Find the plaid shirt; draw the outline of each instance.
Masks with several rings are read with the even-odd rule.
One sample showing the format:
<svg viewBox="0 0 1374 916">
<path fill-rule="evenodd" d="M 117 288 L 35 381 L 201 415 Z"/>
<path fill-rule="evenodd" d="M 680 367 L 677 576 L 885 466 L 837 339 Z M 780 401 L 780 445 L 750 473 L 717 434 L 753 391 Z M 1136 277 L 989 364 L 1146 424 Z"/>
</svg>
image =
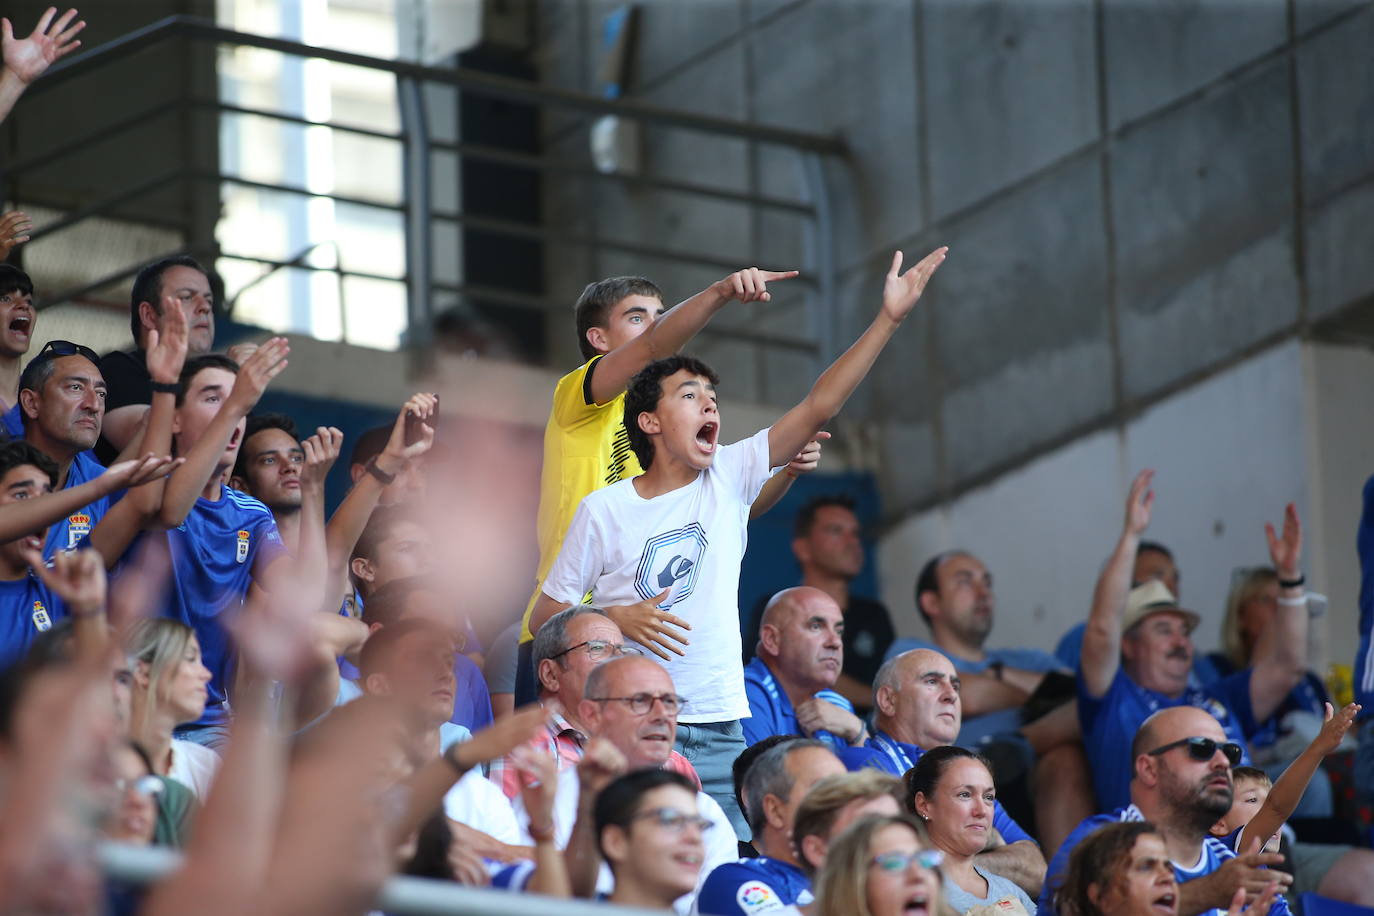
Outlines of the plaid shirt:
<svg viewBox="0 0 1374 916">
<path fill-rule="evenodd" d="M 529 746 L 541 749 L 555 757 L 560 772 L 575 766 L 582 758 L 587 736 L 572 726 L 562 715 L 558 713 L 541 734 L 529 741 Z M 491 763 L 489 778 L 500 787 L 506 796 L 513 800 L 519 795 L 522 785 L 520 773 L 512 764 L 511 757 L 507 756 Z M 675 750 L 670 755 L 665 767 L 689 778 L 700 792 L 701 785 L 700 780 L 692 764 Z"/>
</svg>

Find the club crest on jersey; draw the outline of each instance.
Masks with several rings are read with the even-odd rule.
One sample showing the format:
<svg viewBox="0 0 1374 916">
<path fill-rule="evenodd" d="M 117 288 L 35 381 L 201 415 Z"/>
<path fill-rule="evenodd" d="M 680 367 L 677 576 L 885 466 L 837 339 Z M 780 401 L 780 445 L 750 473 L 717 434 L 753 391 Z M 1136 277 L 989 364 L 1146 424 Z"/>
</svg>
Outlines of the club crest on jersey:
<svg viewBox="0 0 1374 916">
<path fill-rule="evenodd" d="M 91 515 L 79 513 L 68 516 L 68 540 L 66 546 L 68 550 L 75 549 L 79 542 L 91 532 Z"/>
<path fill-rule="evenodd" d="M 39 632 L 45 632 L 52 628 L 52 620 L 46 608 L 40 600 L 34 600 L 33 605 L 32 621 L 35 627 Z"/>
<path fill-rule="evenodd" d="M 237 533 L 236 556 L 236 561 L 241 564 L 245 562 L 249 554 L 250 533 L 246 530 L 239 530 Z"/>
</svg>

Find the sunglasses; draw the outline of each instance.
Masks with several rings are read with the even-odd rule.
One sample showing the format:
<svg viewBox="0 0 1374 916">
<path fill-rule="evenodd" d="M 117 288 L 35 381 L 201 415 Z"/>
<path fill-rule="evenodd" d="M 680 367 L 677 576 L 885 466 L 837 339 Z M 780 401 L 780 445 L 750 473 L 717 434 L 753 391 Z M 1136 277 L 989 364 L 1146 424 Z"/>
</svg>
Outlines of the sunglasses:
<svg viewBox="0 0 1374 916">
<path fill-rule="evenodd" d="M 33 359 L 54 358 L 73 355 L 80 355 L 98 365 L 101 358 L 91 348 L 65 340 L 50 340 Z"/>
<path fill-rule="evenodd" d="M 1198 761 L 1210 760 L 1219 748 L 1233 768 L 1240 763 L 1243 753 L 1242 747 L 1234 742 L 1219 742 L 1210 738 L 1194 736 L 1182 739 L 1159 747 L 1147 752 L 1149 756 L 1158 756 L 1180 746 L 1187 747 L 1191 759 Z"/>
<path fill-rule="evenodd" d="M 872 864 L 885 872 L 893 873 L 907 870 L 913 863 L 925 869 L 932 870 L 938 867 L 943 861 L 943 853 L 936 849 L 923 849 L 909 853 L 895 851 L 875 856 L 872 860 Z"/>
</svg>

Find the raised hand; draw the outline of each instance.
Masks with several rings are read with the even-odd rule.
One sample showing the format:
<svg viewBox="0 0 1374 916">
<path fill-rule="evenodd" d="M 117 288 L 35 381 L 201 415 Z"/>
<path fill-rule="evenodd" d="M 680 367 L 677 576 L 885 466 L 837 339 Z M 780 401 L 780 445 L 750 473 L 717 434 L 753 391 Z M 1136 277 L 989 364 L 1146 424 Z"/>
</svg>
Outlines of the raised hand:
<svg viewBox="0 0 1374 916">
<path fill-rule="evenodd" d="M 167 456 L 157 456 L 150 452 L 141 457 L 114 464 L 105 470 L 100 479 L 111 484 L 111 492 L 137 487 L 166 477 L 183 464 L 186 459 Z"/>
<path fill-rule="evenodd" d="M 12 24 L 8 18 L 0 19 L 0 30 L 4 39 L 0 44 L 3 50 L 4 69 L 26 84 L 33 82 L 54 62 L 81 45 L 74 37 L 87 25 L 83 20 L 71 25 L 78 12 L 71 8 L 54 23 L 53 19 L 57 11 L 55 7 L 49 7 L 43 14 L 33 32 L 26 39 L 15 39 Z"/>
<path fill-rule="evenodd" d="M 1280 893 L 1292 883 L 1293 876 L 1273 868 L 1283 864 L 1283 856 L 1277 853 L 1265 853 L 1260 851 L 1262 843 L 1261 838 L 1254 838 L 1248 851 L 1225 862 L 1215 873 L 1227 888 L 1235 888 L 1237 893 L 1243 893 L 1246 899 L 1252 900 L 1271 891 L 1276 884 Z"/>
<path fill-rule="evenodd" d="M 794 478 L 812 471 L 818 466 L 822 451 L 822 443 L 832 437 L 828 431 L 821 431 L 789 462 L 785 470 Z"/>
<path fill-rule="evenodd" d="M 609 783 L 628 769 L 628 762 L 624 754 L 607 739 L 600 737 L 590 739 L 585 748 L 583 756 L 576 765 L 581 799 L 592 799 Z"/>
<path fill-rule="evenodd" d="M 1266 522 L 1265 531 L 1272 563 L 1278 574 L 1280 579 L 1291 580 L 1301 577 L 1302 528 L 1294 503 L 1289 503 L 1285 509 L 1282 536 L 1278 536 L 1272 524 Z"/>
<path fill-rule="evenodd" d="M 288 366 L 287 358 L 290 350 L 288 341 L 281 337 L 274 337 L 263 344 L 247 359 L 242 363 L 226 404 L 232 404 L 244 414 L 248 413 L 261 397 L 270 382 Z"/>
<path fill-rule="evenodd" d="M 241 366 L 260 347 L 256 342 L 241 342 L 231 345 L 226 351 L 226 356 Z"/>
<path fill-rule="evenodd" d="M 429 450 L 433 443 L 435 431 L 431 423 L 426 422 L 436 415 L 439 404 L 438 394 L 420 392 L 411 396 L 403 406 L 395 422 L 384 453 L 400 463 L 421 456 Z M 419 426 L 420 436 L 410 444 L 406 444 L 406 430 L 408 418 L 421 421 Z"/>
<path fill-rule="evenodd" d="M 179 380 L 188 348 L 189 325 L 180 303 L 175 295 L 164 296 L 156 328 L 149 330 L 147 339 L 146 362 L 152 380 L 161 383 L 175 383 Z"/>
<path fill-rule="evenodd" d="M 503 757 L 531 740 L 539 730 L 547 725 L 558 709 L 556 702 L 543 705 L 532 704 L 498 720 L 491 725 L 474 733 L 470 739 L 453 746 L 448 752 L 449 759 L 462 768 L 471 769 L 483 763 Z"/>
<path fill-rule="evenodd" d="M 671 660 L 668 651 L 681 656 L 686 652 L 667 641 L 672 640 L 684 646 L 689 646 L 689 639 L 669 627 L 691 630 L 691 626 L 685 621 L 657 607 L 673 591 L 670 586 L 654 598 L 629 605 L 606 607 L 607 614 L 618 626 L 626 638 L 643 646 L 665 661 Z"/>
<path fill-rule="evenodd" d="M 885 279 L 882 303 L 882 312 L 893 321 L 900 322 L 905 319 L 921 296 L 930 278 L 946 257 L 948 247 L 941 247 L 929 254 L 904 274 L 899 273 L 903 259 L 902 251 L 895 251 L 891 267 Z"/>
<path fill-rule="evenodd" d="M 32 223 L 28 216 L 21 211 L 11 211 L 0 217 L 0 262 L 5 261 L 14 247 L 30 240 L 29 232 L 32 228 Z"/>
<path fill-rule="evenodd" d="M 1132 482 L 1126 504 L 1125 523 L 1125 533 L 1140 537 L 1150 524 L 1155 495 L 1151 487 L 1155 471 L 1147 469 L 1138 473 Z"/>
<path fill-rule="evenodd" d="M 341 452 L 344 437 L 342 431 L 333 427 L 319 427 L 315 434 L 302 441 L 301 445 L 305 455 L 300 480 L 302 488 L 309 487 L 322 488 L 326 476 Z"/>
<path fill-rule="evenodd" d="M 552 836 L 554 825 L 554 806 L 556 794 L 558 769 L 556 759 L 548 752 L 530 745 L 524 745 L 515 748 L 511 753 L 511 761 L 521 778 L 521 794 L 529 819 L 531 836 Z"/>
<path fill-rule="evenodd" d="M 1258 914 L 1267 914 L 1279 892 L 1279 882 L 1271 881 L 1252 905 L 1246 906 L 1247 891 L 1243 888 L 1238 889 L 1232 897 L 1228 909 L 1227 916 L 1239 916 L 1244 912 L 1252 911 Z"/>
<path fill-rule="evenodd" d="M 766 302 L 771 301 L 771 294 L 767 288 L 767 283 L 793 278 L 799 275 L 798 270 L 774 271 L 751 267 L 733 273 L 714 284 L 717 293 L 724 299 L 745 302 L 761 301 Z"/>
<path fill-rule="evenodd" d="M 107 594 L 108 582 L 104 561 L 98 551 L 90 549 L 71 551 L 60 551 L 53 557 L 52 568 L 46 567 L 39 551 L 25 550 L 23 556 L 34 572 L 50 590 L 61 598 L 73 617 L 84 617 L 98 613 L 104 609 Z"/>
<path fill-rule="evenodd" d="M 1336 715 L 1331 703 L 1325 703 L 1324 723 L 1316 738 L 1311 742 L 1311 747 L 1324 756 L 1334 753 L 1337 749 L 1362 709 L 1361 705 L 1353 702 L 1347 705 Z"/>
</svg>

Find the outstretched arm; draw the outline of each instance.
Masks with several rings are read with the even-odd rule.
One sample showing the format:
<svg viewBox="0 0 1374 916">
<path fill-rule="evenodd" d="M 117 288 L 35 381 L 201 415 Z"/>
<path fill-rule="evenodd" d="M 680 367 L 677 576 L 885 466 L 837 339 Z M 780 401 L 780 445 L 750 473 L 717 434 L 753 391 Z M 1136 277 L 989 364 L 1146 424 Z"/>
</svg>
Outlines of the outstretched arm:
<svg viewBox="0 0 1374 916">
<path fill-rule="evenodd" d="M 705 326 L 712 316 L 729 301 L 749 302 L 770 300 L 767 283 L 797 277 L 798 271 L 769 271 L 756 268 L 749 268 L 731 274 L 673 308 L 641 335 L 610 352 L 597 363 L 591 376 L 590 393 L 596 404 L 604 404 L 625 390 L 631 378 L 649 363 L 674 354 Z"/>
<path fill-rule="evenodd" d="M 1249 688 L 1253 716 L 1256 722 L 1262 722 L 1271 716 L 1283 700 L 1301 681 L 1306 670 L 1308 612 L 1303 585 L 1280 589 L 1277 610 L 1258 638 L 1251 660 L 1252 670 Z M 1301 581 L 1302 528 L 1295 506 L 1291 503 L 1286 506 L 1282 537 L 1277 536 L 1272 524 L 1266 523 L 1265 529 L 1271 560 L 1280 581 Z"/>
<path fill-rule="evenodd" d="M 1359 704 L 1351 703 L 1344 707 L 1339 715 L 1335 715 L 1331 703 L 1325 705 L 1325 722 L 1318 735 L 1303 752 L 1299 754 L 1275 782 L 1260 809 L 1243 829 L 1236 845 L 1237 850 L 1247 848 L 1257 838 L 1262 847 L 1292 814 L 1325 756 L 1335 752 L 1361 710 Z"/>
<path fill-rule="evenodd" d="M 882 307 L 878 315 L 859 339 L 822 374 L 804 400 L 781 418 L 769 430 L 770 467 L 777 467 L 790 461 L 840 409 L 867 374 L 883 349 L 918 301 L 929 279 L 945 258 L 948 249 L 943 247 L 932 252 L 905 274 L 901 274 L 902 252 L 896 252 L 885 282 Z"/>
<path fill-rule="evenodd" d="M 799 476 L 810 472 L 818 466 L 822 450 L 822 443 L 830 438 L 831 434 L 821 430 L 789 463 L 782 473 L 775 474 L 769 479 L 751 505 L 749 517 L 751 521 L 761 516 L 775 506 L 790 489 L 791 485 Z"/>
<path fill-rule="evenodd" d="M 1115 548 L 1097 580 L 1091 609 L 1084 635 L 1080 663 L 1083 679 L 1090 695 L 1099 698 L 1105 695 L 1116 675 L 1120 664 L 1121 619 L 1130 588 L 1135 559 L 1141 536 L 1149 525 L 1155 493 L 1150 488 L 1154 471 L 1142 470 L 1133 481 L 1129 493 L 1123 530 Z"/>
<path fill-rule="evenodd" d="M 22 93 L 55 61 L 81 45 L 75 37 L 87 24 L 83 21 L 71 24 L 78 12 L 71 8 L 54 23 L 56 8 L 50 7 L 45 11 L 31 35 L 24 39 L 15 39 L 12 24 L 8 18 L 0 19 L 4 67 L 0 74 L 0 122 L 5 119 Z"/>
</svg>

